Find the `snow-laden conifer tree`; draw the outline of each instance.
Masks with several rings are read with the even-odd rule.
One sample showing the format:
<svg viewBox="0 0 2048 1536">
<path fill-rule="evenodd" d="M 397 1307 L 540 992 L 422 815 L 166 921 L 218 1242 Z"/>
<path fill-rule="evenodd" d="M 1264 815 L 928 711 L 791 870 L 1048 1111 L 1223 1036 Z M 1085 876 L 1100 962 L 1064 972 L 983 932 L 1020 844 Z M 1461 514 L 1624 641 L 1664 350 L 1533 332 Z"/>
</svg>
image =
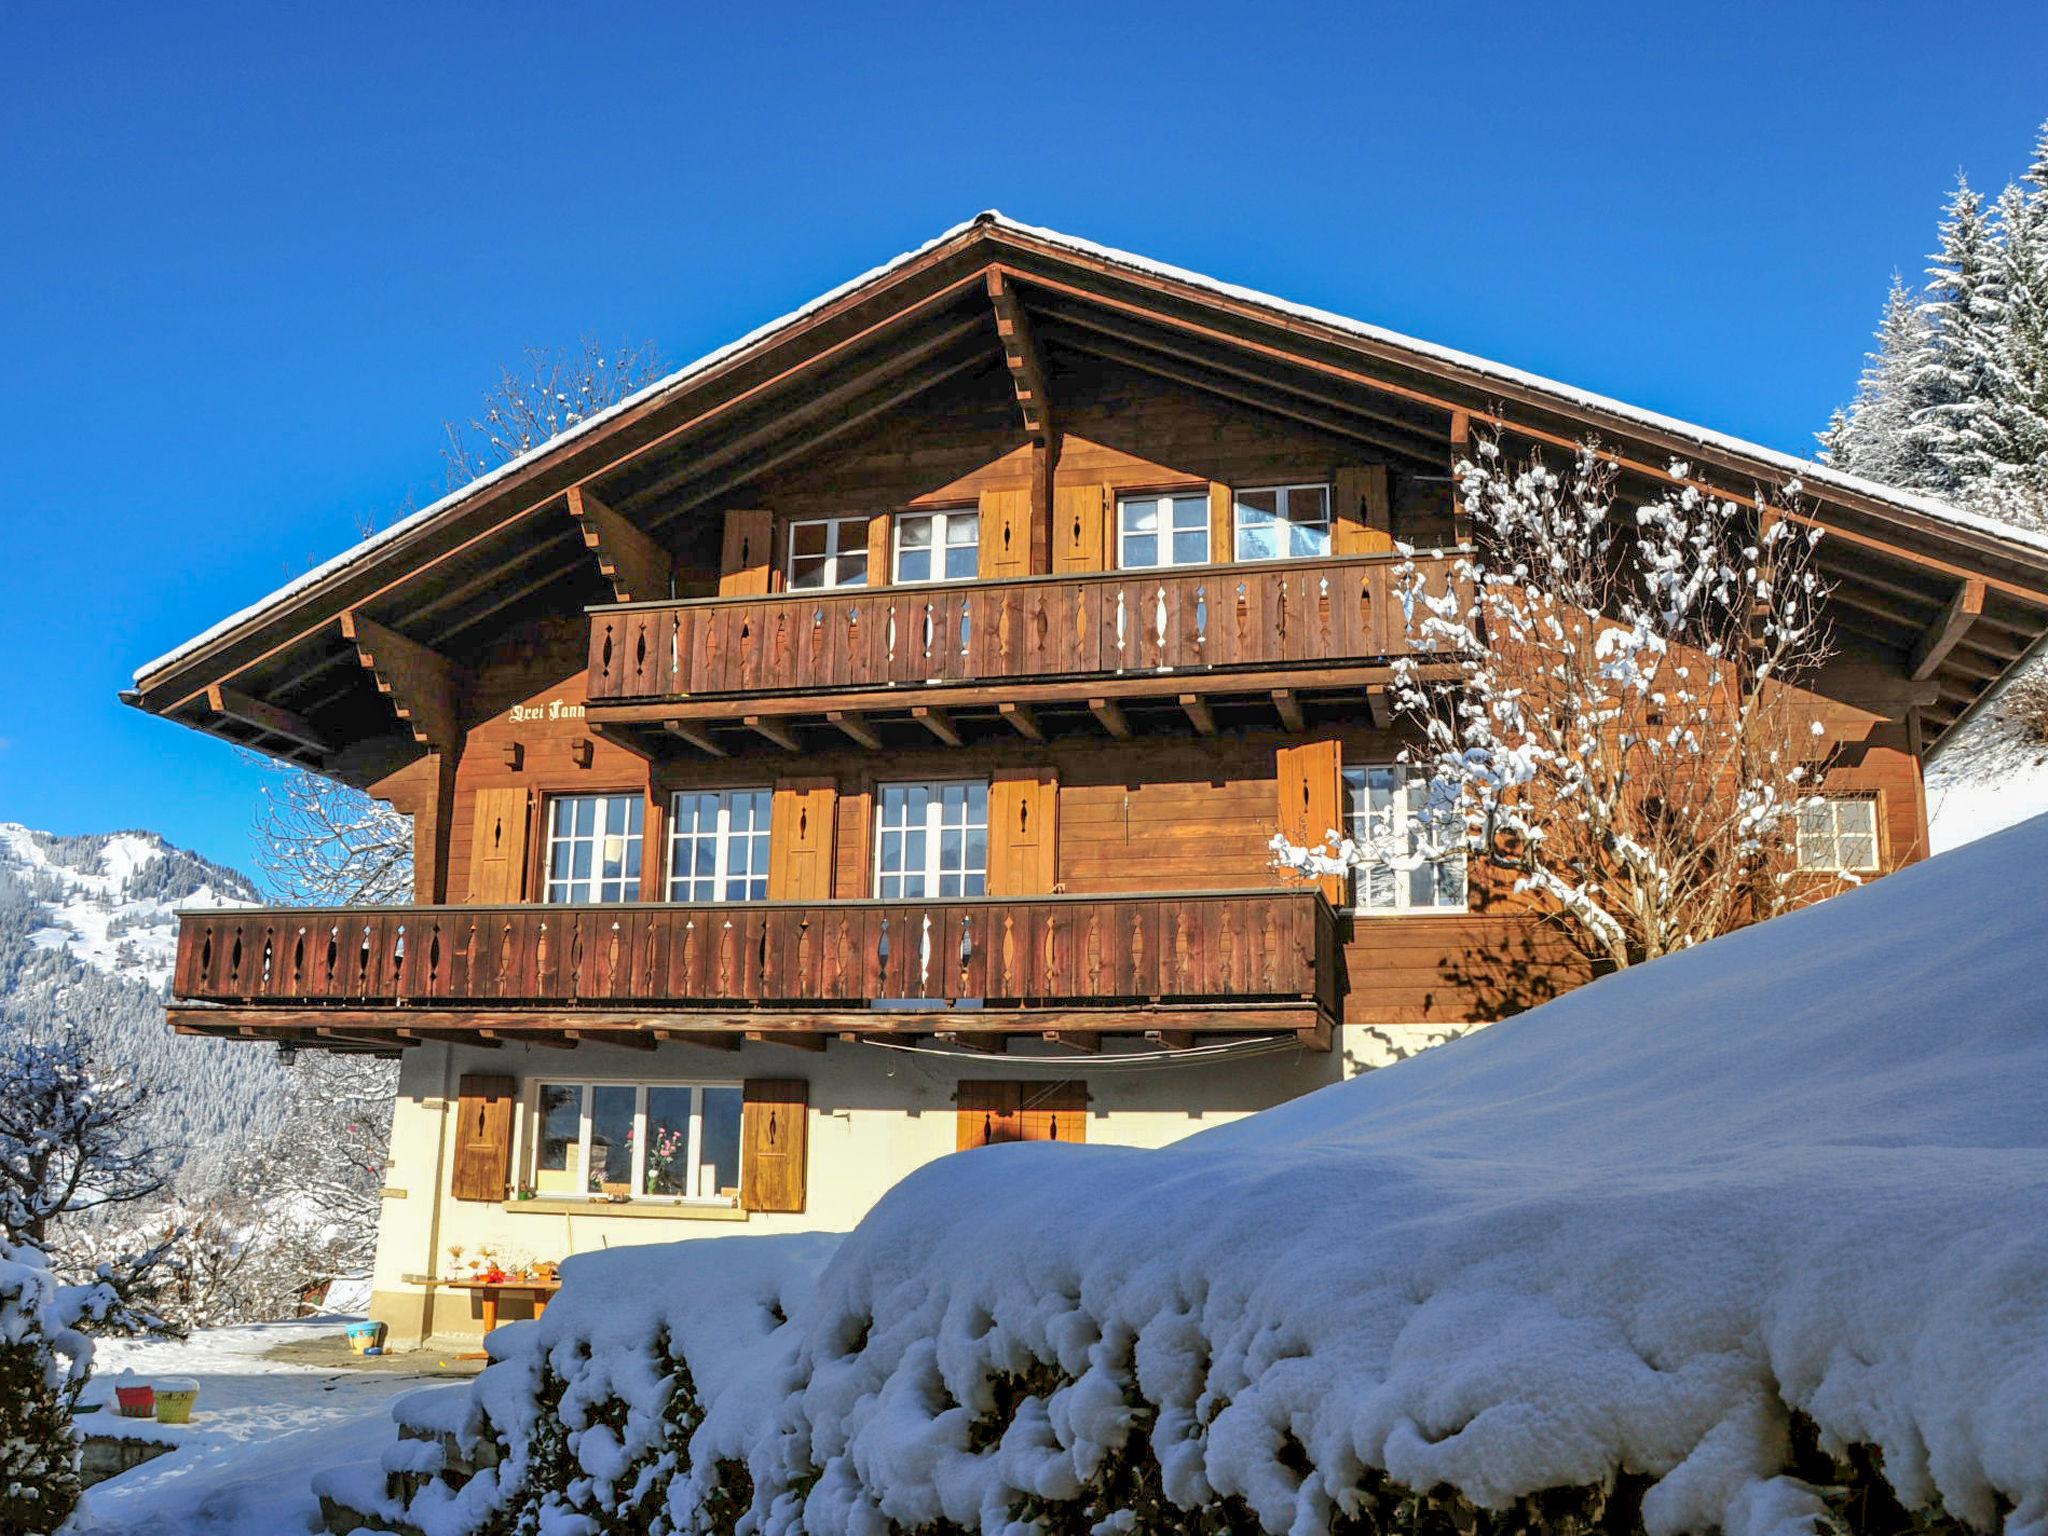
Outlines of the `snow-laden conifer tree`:
<svg viewBox="0 0 2048 1536">
<path fill-rule="evenodd" d="M 1410 565 L 1403 594 L 1414 654 L 1397 662 L 1396 703 L 1423 738 L 1406 756 L 1430 772 L 1425 850 L 1332 834 L 1320 850 L 1274 841 L 1282 863 L 1318 877 L 1376 864 L 1402 868 L 1461 851 L 1507 872 L 1599 965 L 1620 968 L 1703 941 L 1826 892 L 1826 882 L 1795 873 L 1799 817 L 1809 807 L 1826 748 L 1812 698 L 1797 687 L 1826 656 L 1821 585 L 1810 558 L 1819 530 L 1796 516 L 1796 484 L 1757 510 L 1700 488 L 1678 463 L 1662 496 L 1636 508 L 1617 506 L 1616 469 L 1589 443 L 1562 475 L 1536 455 L 1518 467 L 1505 462 L 1496 442 L 1483 438 L 1457 470 L 1476 545 L 1437 591 Z"/>
<path fill-rule="evenodd" d="M 1918 415 L 1941 399 L 1928 387 L 1938 378 L 1934 326 L 1902 279 L 1895 272 L 1877 336 L 1878 348 L 1868 356 L 1855 398 L 1845 410 L 1838 410 L 1821 438 L 1825 461 L 1837 468 L 1895 486 L 1926 489 L 1940 485 L 1944 473 L 1925 442 L 1912 431 Z"/>
<path fill-rule="evenodd" d="M 1932 255 L 1924 311 L 1932 329 L 1934 345 L 1910 378 L 1914 389 L 1927 402 L 1914 409 L 1909 434 L 1938 467 L 1938 488 L 1953 491 L 1986 480 L 1999 459 L 1996 393 L 2000 322 L 2004 312 L 1999 230 L 1983 199 L 1960 177 L 1939 225 L 1939 249 Z"/>
</svg>

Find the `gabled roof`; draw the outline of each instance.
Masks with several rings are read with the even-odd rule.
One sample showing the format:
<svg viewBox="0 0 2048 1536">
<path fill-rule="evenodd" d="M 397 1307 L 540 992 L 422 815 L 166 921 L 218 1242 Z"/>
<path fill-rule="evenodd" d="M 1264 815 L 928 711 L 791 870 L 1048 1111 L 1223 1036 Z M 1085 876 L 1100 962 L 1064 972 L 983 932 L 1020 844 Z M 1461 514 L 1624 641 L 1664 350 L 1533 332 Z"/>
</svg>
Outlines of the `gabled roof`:
<svg viewBox="0 0 2048 1536">
<path fill-rule="evenodd" d="M 269 751 L 278 743 L 209 710 L 205 688 L 221 682 L 301 715 L 340 705 L 336 686 L 307 687 L 308 678 L 350 665 L 337 623 L 343 611 L 410 622 L 421 594 L 432 594 L 426 642 L 452 644 L 505 608 L 490 571 L 507 560 L 541 578 L 588 564 L 567 517 L 551 514 L 572 486 L 594 491 L 640 521 L 667 523 L 739 489 L 781 450 L 776 433 L 823 439 L 978 366 L 1001 371 L 983 275 L 998 269 L 1013 282 L 1050 346 L 1129 363 L 1279 414 L 1310 408 L 1340 413 L 1362 440 L 1443 472 L 1452 413 L 1493 421 L 1514 437 L 1565 445 L 1595 434 L 1631 467 L 1659 475 L 1674 456 L 1729 493 L 1797 477 L 1852 565 L 1845 568 L 1886 642 L 1910 652 L 1915 631 L 1939 620 L 1957 582 L 1982 579 L 1990 592 L 1974 667 L 1945 672 L 1932 724 L 1950 723 L 2048 629 L 2048 537 L 1498 363 L 988 211 L 708 354 L 330 560 L 139 669 L 130 702 Z"/>
</svg>

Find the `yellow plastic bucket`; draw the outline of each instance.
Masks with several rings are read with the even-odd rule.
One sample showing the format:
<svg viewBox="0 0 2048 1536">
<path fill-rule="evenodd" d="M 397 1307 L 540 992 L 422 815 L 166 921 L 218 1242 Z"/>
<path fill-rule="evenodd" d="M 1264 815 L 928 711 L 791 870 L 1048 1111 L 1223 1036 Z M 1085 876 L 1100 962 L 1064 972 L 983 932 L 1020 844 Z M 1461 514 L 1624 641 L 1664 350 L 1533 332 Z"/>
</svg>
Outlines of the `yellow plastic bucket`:
<svg viewBox="0 0 2048 1536">
<path fill-rule="evenodd" d="M 188 1424 L 200 1385 L 190 1378 L 162 1378 L 155 1383 L 155 1418 L 158 1423 L 175 1424 Z"/>
</svg>

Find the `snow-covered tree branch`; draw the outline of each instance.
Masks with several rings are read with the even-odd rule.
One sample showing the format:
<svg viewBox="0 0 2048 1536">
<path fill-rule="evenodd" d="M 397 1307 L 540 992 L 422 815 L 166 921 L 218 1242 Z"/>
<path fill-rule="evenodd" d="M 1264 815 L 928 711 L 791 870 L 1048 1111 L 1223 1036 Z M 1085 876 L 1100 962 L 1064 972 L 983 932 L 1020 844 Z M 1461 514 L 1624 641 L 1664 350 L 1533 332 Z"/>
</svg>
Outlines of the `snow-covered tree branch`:
<svg viewBox="0 0 2048 1536">
<path fill-rule="evenodd" d="M 463 422 L 444 421 L 446 440 L 443 452 L 449 489 L 455 489 L 548 440 L 651 383 L 661 372 L 653 344 L 607 346 L 587 335 L 573 349 L 528 347 L 517 365 L 502 368 L 498 382 L 486 392 L 480 413 Z"/>
<path fill-rule="evenodd" d="M 1810 802 L 1826 747 L 1823 729 L 1798 686 L 1826 658 L 1822 588 L 1811 558 L 1818 531 L 1796 518 L 1796 484 L 1758 511 L 1701 489 L 1679 463 L 1663 496 L 1626 512 L 1616 506 L 1616 469 L 1588 444 L 1562 474 L 1537 455 L 1514 467 L 1484 438 L 1458 470 L 1461 494 L 1475 525 L 1475 550 L 1434 588 L 1412 562 L 1400 573 L 1413 653 L 1397 662 L 1395 699 L 1419 739 L 1406 756 L 1430 774 L 1424 837 L 1385 846 L 1332 834 L 1322 849 L 1274 842 L 1281 862 L 1312 876 L 1392 864 L 1396 869 L 1466 851 L 1510 876 L 1542 911 L 1559 916 L 1594 961 L 1618 968 L 1702 941 L 1810 898 L 1818 882 L 1795 873 L 1799 815 Z"/>
</svg>

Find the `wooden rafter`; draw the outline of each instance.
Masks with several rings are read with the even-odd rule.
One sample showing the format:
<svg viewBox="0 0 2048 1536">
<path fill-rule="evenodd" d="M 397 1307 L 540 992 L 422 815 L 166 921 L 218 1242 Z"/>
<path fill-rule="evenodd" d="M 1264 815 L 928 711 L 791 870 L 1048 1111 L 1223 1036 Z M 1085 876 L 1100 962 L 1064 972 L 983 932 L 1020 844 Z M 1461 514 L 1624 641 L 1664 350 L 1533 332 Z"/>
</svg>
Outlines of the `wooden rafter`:
<svg viewBox="0 0 2048 1536">
<path fill-rule="evenodd" d="M 301 715 L 255 698 L 225 685 L 215 684 L 206 689 L 207 705 L 215 713 L 324 757 L 334 750 L 323 734 Z"/>
<path fill-rule="evenodd" d="M 1014 701 L 1003 701 L 998 704 L 999 717 L 1010 724 L 1024 739 L 1041 743 L 1047 738 L 1031 704 Z"/>
<path fill-rule="evenodd" d="M 742 716 L 742 722 L 746 727 L 781 749 L 795 754 L 801 750 L 801 744 L 790 725 L 784 721 L 757 715 Z"/>
<path fill-rule="evenodd" d="M 343 636 L 356 646 L 359 663 L 372 674 L 379 692 L 389 697 L 397 714 L 419 744 L 435 751 L 453 751 L 461 737 L 458 700 L 465 677 L 461 668 L 440 653 L 355 611 L 344 611 L 340 619 Z"/>
<path fill-rule="evenodd" d="M 664 719 L 661 724 L 664 731 L 709 756 L 720 758 L 730 756 L 729 751 L 711 736 L 707 728 L 678 719 Z"/>
<path fill-rule="evenodd" d="M 865 717 L 856 712 L 834 710 L 826 712 L 827 721 L 855 743 L 873 752 L 882 749 L 882 741 L 872 725 L 868 723 Z"/>
<path fill-rule="evenodd" d="M 911 711 L 913 719 L 928 730 L 937 740 L 950 747 L 961 747 L 962 738 L 946 709 L 939 707 L 915 706 Z"/>
<path fill-rule="evenodd" d="M 1910 660 L 1910 676 L 1916 680 L 1925 680 L 1934 674 L 1983 611 L 1986 585 L 1980 580 L 1970 579 L 1961 583 L 1939 617 L 1922 635 L 1914 647 Z"/>
<path fill-rule="evenodd" d="M 1058 436 L 1045 361 L 1026 310 L 1016 290 L 1000 267 L 988 270 L 986 287 L 996 315 L 997 329 L 1026 432 L 1036 443 L 1053 444 Z"/>
<path fill-rule="evenodd" d="M 1305 719 L 1300 700 L 1294 690 L 1283 688 L 1270 689 L 1270 698 L 1283 724 L 1288 731 L 1298 733 L 1305 729 Z"/>
<path fill-rule="evenodd" d="M 1120 704 L 1113 698 L 1097 696 L 1087 699 L 1087 707 L 1096 720 L 1109 735 L 1118 740 L 1129 740 L 1132 733 L 1128 720 Z"/>
<path fill-rule="evenodd" d="M 1208 700 L 1200 695 L 1191 693 L 1178 695 L 1178 702 L 1198 735 L 1211 738 L 1217 734 L 1217 727 L 1212 708 Z"/>
<path fill-rule="evenodd" d="M 578 526 L 585 546 L 595 554 L 600 573 L 612 584 L 617 601 L 626 602 L 658 599 L 673 596 L 673 559 L 670 552 L 584 487 L 570 487 L 566 497 L 568 513 Z"/>
</svg>

